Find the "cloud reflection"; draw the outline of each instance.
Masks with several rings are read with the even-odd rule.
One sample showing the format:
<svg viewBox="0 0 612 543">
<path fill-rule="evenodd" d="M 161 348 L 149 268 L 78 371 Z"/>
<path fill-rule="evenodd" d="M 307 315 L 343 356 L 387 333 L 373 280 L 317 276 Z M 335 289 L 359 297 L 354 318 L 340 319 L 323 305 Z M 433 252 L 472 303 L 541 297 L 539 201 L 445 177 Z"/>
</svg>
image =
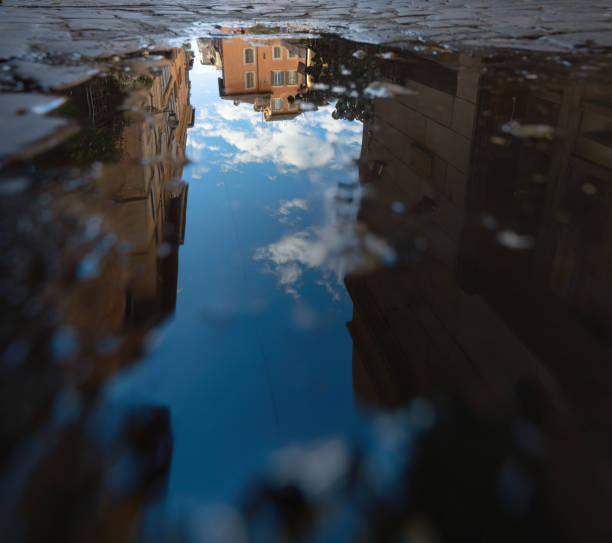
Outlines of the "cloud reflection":
<svg viewBox="0 0 612 543">
<path fill-rule="evenodd" d="M 248 103 L 236 105 L 228 101 L 213 102 L 206 110 L 200 109 L 188 143 L 190 158 L 196 163 L 204 163 L 224 174 L 243 171 L 243 167 L 261 164 L 266 168 L 261 174 L 272 182 L 281 181 L 291 183 L 300 177 L 315 185 L 325 185 L 323 202 L 301 196 L 278 200 L 270 215 L 286 229 L 273 242 L 257 247 L 252 254 L 253 260 L 263 263 L 263 271 L 275 275 L 281 288 L 296 299 L 309 271 L 316 271 L 313 283 L 324 289 L 336 300 L 342 297 L 344 275 L 350 270 L 364 266 L 374 253 L 377 259 L 388 249 L 384 244 L 371 249 L 355 221 L 359 200 L 358 195 L 349 199 L 353 213 L 339 208 L 341 187 L 349 182 L 356 186 L 357 172 L 355 162 L 360 153 L 363 127 L 361 123 L 334 119 L 331 114 L 333 107 L 305 113 L 290 120 L 268 122 Z M 302 221 L 309 226 L 293 231 Z"/>
<path fill-rule="evenodd" d="M 235 170 L 238 164 L 260 163 L 269 162 L 286 169 L 308 170 L 320 168 L 341 169 L 358 155 L 361 143 L 362 124 L 334 120 L 331 116 L 332 109 L 328 108 L 303 115 L 288 122 L 281 121 L 271 122 L 263 121 L 259 112 L 255 111 L 247 103 L 236 106 L 229 102 L 214 103 L 205 114 L 201 114 L 192 131 L 189 144 L 191 156 L 199 162 L 200 152 L 204 149 L 214 150 L 214 146 L 205 140 L 218 139 L 225 141 L 222 165 L 223 171 Z"/>
<path fill-rule="evenodd" d="M 254 260 L 269 263 L 268 270 L 278 278 L 279 285 L 288 293 L 299 299 L 299 289 L 302 277 L 306 270 L 318 270 L 324 278 L 316 283 L 324 287 L 337 300 L 344 276 L 349 271 L 359 269 L 367 269 L 380 263 L 392 261 L 394 257 L 393 251 L 386 242 L 362 230 L 362 224 L 351 222 L 336 222 L 324 226 L 312 227 L 296 232 L 284 235 L 281 239 L 255 251 Z"/>
</svg>

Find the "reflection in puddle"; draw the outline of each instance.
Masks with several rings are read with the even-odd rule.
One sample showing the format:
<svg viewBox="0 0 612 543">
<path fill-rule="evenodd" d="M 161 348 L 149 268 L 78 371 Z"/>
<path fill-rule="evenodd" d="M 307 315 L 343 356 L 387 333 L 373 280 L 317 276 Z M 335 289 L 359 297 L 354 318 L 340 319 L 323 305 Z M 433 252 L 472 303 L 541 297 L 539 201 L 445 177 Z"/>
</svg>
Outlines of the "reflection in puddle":
<svg viewBox="0 0 612 543">
<path fill-rule="evenodd" d="M 131 531 L 147 500 L 165 487 L 172 449 L 169 408 L 154 403 L 135 406 L 124 412 L 111 438 L 99 443 L 95 435 L 108 424 L 95 416 L 96 397 L 107 379 L 139 355 L 143 334 L 176 306 L 178 247 L 184 240 L 187 185 L 180 181 L 184 162 L 187 127 L 193 123 L 193 111 L 189 103 L 188 57 L 185 49 L 174 50 L 148 77 L 126 74 L 101 76 L 67 91 L 69 101 L 60 109 L 64 114 L 83 119 L 83 129 L 58 149 L 30 164 L 17 164 L 4 186 L 15 187 L 18 180 L 26 180 L 3 201 L 3 309 L 5 317 L 3 327 L 3 397 L 2 422 L 4 475 L 0 483 L 4 531 L 8 540 L 86 539 L 93 530 L 102 542 L 116 539 L 117 535 Z M 116 112 L 126 93 L 134 91 L 127 104 L 141 113 L 120 117 Z"/>
<path fill-rule="evenodd" d="M 612 534 L 607 512 L 612 490 L 608 417 L 612 307 L 609 273 L 612 102 L 603 59 L 577 59 L 592 70 L 575 69 L 563 58 L 471 55 L 428 48 L 407 53 L 331 38 L 263 38 L 246 35 L 198 40 L 186 47 L 110 61 L 99 75 L 50 99 L 30 95 L 33 107 L 19 113 L 14 94 L 0 103 L 18 127 L 38 127 L 14 149 L 3 146 L 2 195 L 2 373 L 0 521 L 10 541 L 69 540 L 150 541 L 345 540 L 605 541 Z M 46 130 L 56 130 L 53 141 L 39 141 Z"/>
</svg>

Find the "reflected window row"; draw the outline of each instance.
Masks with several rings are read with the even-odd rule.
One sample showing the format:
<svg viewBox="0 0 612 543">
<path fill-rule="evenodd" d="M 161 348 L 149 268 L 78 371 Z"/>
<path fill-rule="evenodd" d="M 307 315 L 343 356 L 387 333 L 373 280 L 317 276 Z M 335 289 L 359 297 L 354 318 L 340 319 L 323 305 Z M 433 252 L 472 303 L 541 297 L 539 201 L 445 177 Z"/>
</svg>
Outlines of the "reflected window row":
<svg viewBox="0 0 612 543">
<path fill-rule="evenodd" d="M 283 60 L 283 50 L 287 50 L 287 59 L 296 59 L 300 58 L 298 53 L 280 46 L 273 46 L 272 49 L 272 60 Z M 243 49 L 243 61 L 245 65 L 255 64 L 255 49 L 251 47 Z M 265 51 L 262 56 L 265 60 Z"/>
<path fill-rule="evenodd" d="M 282 111 L 285 107 L 285 98 L 271 98 L 271 107 L 272 111 Z M 293 111 L 297 110 L 297 104 L 293 103 L 288 103 L 287 108 L 289 111 Z"/>
<path fill-rule="evenodd" d="M 275 87 L 280 86 L 297 86 L 298 82 L 298 74 L 296 70 L 291 71 L 271 70 L 271 85 Z"/>
</svg>

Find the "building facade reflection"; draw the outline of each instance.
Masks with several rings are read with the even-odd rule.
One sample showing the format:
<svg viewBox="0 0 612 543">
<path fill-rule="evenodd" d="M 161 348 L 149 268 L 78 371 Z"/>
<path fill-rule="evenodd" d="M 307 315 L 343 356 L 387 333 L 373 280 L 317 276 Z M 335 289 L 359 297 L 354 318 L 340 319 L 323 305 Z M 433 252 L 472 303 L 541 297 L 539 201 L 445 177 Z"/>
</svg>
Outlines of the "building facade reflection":
<svg viewBox="0 0 612 543">
<path fill-rule="evenodd" d="M 237 105 L 241 103 L 251 103 L 256 111 L 262 111 L 265 121 L 289 120 L 302 113 L 298 104 L 301 96 L 312 86 L 306 70 L 312 63 L 312 51 L 297 41 L 274 39 L 267 40 L 232 37 L 212 40 L 198 40 L 202 58 L 222 72 L 219 82 L 219 94 L 221 98 L 231 100 Z"/>
<path fill-rule="evenodd" d="M 187 185 L 182 179 L 188 127 L 193 126 L 194 111 L 190 104 L 190 51 L 182 48 L 164 51 L 162 57 L 134 70 L 99 77 L 67 91 L 68 103 L 63 112 L 82 120 L 82 131 L 53 153 L 35 159 L 38 170 L 54 172 L 51 185 L 44 178 L 36 182 L 46 190 L 45 206 L 53 209 L 54 220 L 17 237 L 9 251 L 17 261 L 38 265 L 36 274 L 4 276 L 4 283 L 18 289 L 25 279 L 39 315 L 33 322 L 26 302 L 13 321 L 14 337 L 28 347 L 21 360 L 4 359 L 3 371 L 0 464 L 0 525 L 6 541 L 131 541 L 138 537 L 140 518 L 147 503 L 165 492 L 172 451 L 170 412 L 165 406 L 145 405 L 113 409 L 112 417 L 98 402 L 101 389 L 117 371 L 139 358 L 148 331 L 175 310 L 178 272 L 178 248 L 184 242 Z M 41 213 L 35 208 L 5 209 L 5 213 L 38 219 Z M 67 172 L 65 163 L 78 166 Z M 116 111 L 123 104 L 124 116 Z"/>
<path fill-rule="evenodd" d="M 363 200 L 359 216 L 374 231 L 392 241 L 403 264 L 416 272 L 425 268 L 432 299 L 435 292 L 454 294 L 444 297 L 445 312 L 455 303 L 459 311 L 472 305 L 465 297 L 484 300 L 489 307 L 483 314 L 481 331 L 492 325 L 494 313 L 504 318 L 500 326 L 517 336 L 511 343 L 522 343 L 536 358 L 546 371 L 556 373 L 588 351 L 592 360 L 602 360 L 610 338 L 608 288 L 598 278 L 606 274 L 608 221 L 606 187 L 611 178 L 608 148 L 604 143 L 609 123 L 608 84 L 578 84 L 553 90 L 522 83 L 510 86 L 491 70 L 483 77 L 479 58 L 459 56 L 452 62 L 425 71 L 425 82 L 410 72 L 403 82 L 417 94 L 374 100 L 372 119 L 365 125 L 361 161 L 362 179 L 374 189 L 373 195 Z M 493 340 L 499 347 L 488 354 L 500 358 L 509 341 Z M 555 354 L 544 357 L 544 344 L 553 345 Z M 553 341 L 542 333 L 558 334 L 561 329 L 568 331 Z M 525 360 L 533 357 L 514 353 L 510 359 Z M 348 278 L 349 291 L 362 278 Z M 464 353 L 472 352 L 468 344 L 459 342 Z M 405 273 L 392 270 L 379 272 L 399 276 Z M 444 318 L 444 330 L 455 328 Z M 471 319 L 469 312 L 459 320 Z M 532 309 L 523 314 L 524 304 Z M 484 367 L 475 373 L 486 375 Z"/>
<path fill-rule="evenodd" d="M 358 219 L 396 248 L 397 264 L 370 274 L 349 274 L 344 281 L 355 306 L 349 328 L 353 341 L 353 384 L 356 398 L 364 404 L 393 409 L 419 397 L 450 399 L 474 413 L 473 425 L 486 420 L 534 424 L 546 441 L 546 485 L 565 489 L 547 504 L 564 517 L 563 525 L 572 536 L 595 542 L 610 533 L 610 525 L 600 507 L 610 499 L 612 467 L 600 442 L 608 434 L 612 376 L 609 366 L 612 314 L 607 278 L 610 264 L 610 183 L 612 179 L 609 139 L 612 106 L 610 81 L 570 82 L 562 71 L 542 65 L 537 77 L 517 77 L 512 61 L 499 65 L 489 59 L 449 53 L 440 59 L 413 56 L 403 60 L 404 73 L 393 72 L 393 80 L 416 92 L 374 100 L 366 122 L 360 164 L 362 183 L 368 187 Z M 478 448 L 504 447 L 483 436 Z M 578 508 L 573 495 L 578 492 L 588 505 Z"/>
<path fill-rule="evenodd" d="M 151 75 L 122 75 L 119 82 L 120 91 L 130 93 L 124 108 L 137 112 L 127 117 L 118 139 L 119 158 L 102 164 L 95 188 L 103 194 L 93 205 L 98 206 L 104 222 L 122 244 L 125 253 L 129 255 L 128 270 L 123 301 L 117 303 L 117 319 L 126 322 L 150 322 L 152 316 L 170 314 L 175 306 L 178 257 L 178 247 L 184 242 L 186 202 L 188 187 L 181 179 L 183 167 L 186 162 L 185 150 L 188 127 L 193 126 L 194 111 L 189 102 L 190 85 L 188 76 L 189 56 L 185 49 L 175 49 L 165 54 L 168 58 L 158 63 Z M 69 92 L 77 102 L 85 100 L 91 91 L 88 84 Z M 88 111 L 88 120 L 95 127 L 101 122 L 95 111 Z M 76 320 L 83 322 L 80 315 Z"/>
</svg>

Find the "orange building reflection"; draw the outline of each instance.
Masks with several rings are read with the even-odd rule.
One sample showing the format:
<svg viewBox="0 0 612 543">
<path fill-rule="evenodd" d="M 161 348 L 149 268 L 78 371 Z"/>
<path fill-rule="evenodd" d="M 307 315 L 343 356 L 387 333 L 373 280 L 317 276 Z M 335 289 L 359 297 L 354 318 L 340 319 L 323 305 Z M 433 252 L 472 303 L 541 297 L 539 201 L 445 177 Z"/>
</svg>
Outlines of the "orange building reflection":
<svg viewBox="0 0 612 543">
<path fill-rule="evenodd" d="M 312 62 L 310 49 L 298 43 L 280 39 L 260 40 L 262 39 L 228 38 L 229 39 L 200 40 L 200 49 L 210 64 L 216 65 L 222 72 L 222 76 L 219 80 L 219 93 L 222 98 L 233 100 L 236 105 L 240 103 L 252 103 L 255 110 L 262 111 L 266 121 L 285 120 L 295 117 L 301 113 L 296 100 L 311 86 L 306 69 Z"/>
<path fill-rule="evenodd" d="M 167 51 L 163 60 L 157 61 L 150 76 L 129 72 L 118 77 L 118 90 L 130 93 L 124 108 L 137 111 L 127 116 L 117 137 L 117 160 L 104 161 L 95 184 L 101 195 L 91 203 L 85 214 L 98 213 L 104 224 L 123 245 L 129 258 L 121 291 L 99 291 L 107 307 L 112 300 L 113 307 L 104 312 L 108 328 L 104 333 L 119 333 L 131 324 L 150 323 L 175 310 L 178 267 L 178 247 L 184 242 L 187 184 L 180 179 L 186 159 L 185 152 L 188 127 L 193 125 L 194 111 L 190 104 L 189 55 L 184 48 Z M 113 93 L 106 88 L 104 93 L 98 92 L 97 86 L 117 83 L 101 81 L 92 82 L 72 90 L 71 97 L 77 104 L 87 103 L 88 97 L 94 96 L 87 110 L 89 123 L 101 131 L 109 121 L 101 114 L 106 111 L 115 123 L 117 117 L 115 109 L 107 107 Z M 63 300 L 70 310 L 64 312 L 77 327 L 92 320 L 88 335 L 99 335 L 101 327 L 100 320 L 89 307 L 82 307 L 83 297 L 67 297 Z M 91 291 L 91 281 L 105 281 L 105 274 L 101 273 L 97 278 L 77 284 L 75 289 L 86 288 Z"/>
</svg>

